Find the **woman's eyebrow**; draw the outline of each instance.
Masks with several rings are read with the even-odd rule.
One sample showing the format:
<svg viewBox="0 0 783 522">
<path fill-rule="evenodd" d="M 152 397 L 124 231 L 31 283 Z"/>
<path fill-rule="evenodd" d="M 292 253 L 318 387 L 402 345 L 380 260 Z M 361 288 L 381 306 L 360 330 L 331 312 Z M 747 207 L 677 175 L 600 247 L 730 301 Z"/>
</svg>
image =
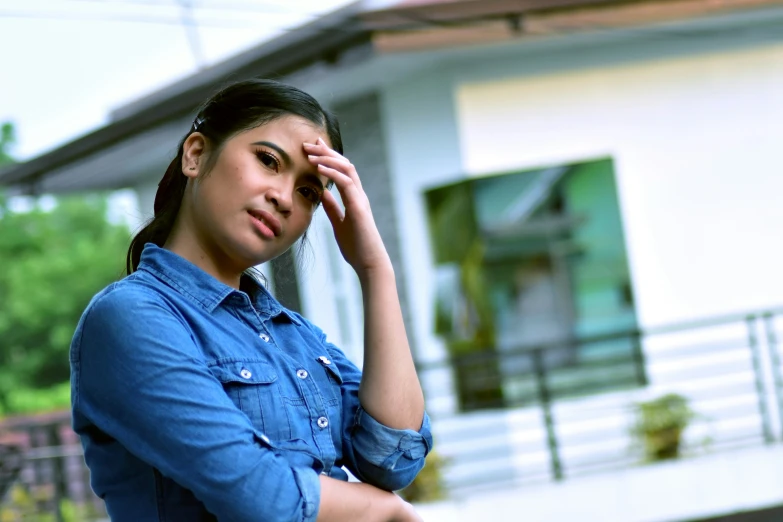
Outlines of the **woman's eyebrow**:
<svg viewBox="0 0 783 522">
<path fill-rule="evenodd" d="M 306 174 L 301 177 L 305 181 L 314 184 L 321 191 L 325 190 L 322 180 L 314 174 Z"/>
<path fill-rule="evenodd" d="M 261 141 L 251 144 L 257 146 L 265 146 L 270 148 L 276 151 L 280 155 L 282 159 L 287 165 L 291 165 L 293 163 L 289 154 L 284 150 L 280 147 L 274 143 L 266 141 Z"/>
</svg>

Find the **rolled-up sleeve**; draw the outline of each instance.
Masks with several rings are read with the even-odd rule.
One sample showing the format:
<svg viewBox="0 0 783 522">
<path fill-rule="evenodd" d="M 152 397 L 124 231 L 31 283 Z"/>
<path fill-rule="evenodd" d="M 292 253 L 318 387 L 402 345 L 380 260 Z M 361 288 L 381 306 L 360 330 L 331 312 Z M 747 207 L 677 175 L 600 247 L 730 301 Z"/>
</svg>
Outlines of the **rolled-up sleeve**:
<svg viewBox="0 0 783 522">
<path fill-rule="evenodd" d="M 320 499 L 320 481 L 315 469 L 293 467 L 280 455 L 265 434 L 260 433 L 225 393 L 221 384 L 209 370 L 186 324 L 162 298 L 149 290 L 123 287 L 109 292 L 91 304 L 77 331 L 71 353 L 74 411 L 123 445 L 129 452 L 192 492 L 218 520 L 242 522 L 250 520 L 310 522 L 316 520 Z"/>
<path fill-rule="evenodd" d="M 338 347 L 327 341 L 324 333 L 313 325 L 308 325 L 318 334 L 324 346 L 339 370 L 343 381 L 341 385 L 343 433 L 342 449 L 346 465 L 356 477 L 365 482 L 386 490 L 393 491 L 402 489 L 410 484 L 424 466 L 425 458 L 431 449 L 433 444 L 429 417 L 425 411 L 419 431 L 389 427 L 379 422 L 362 408 L 358 396 L 361 372 L 355 364 L 350 361 Z"/>
<path fill-rule="evenodd" d="M 353 458 L 353 465 L 362 477 L 371 477 L 371 481 L 374 485 L 391 491 L 401 489 L 409 485 L 424 466 L 424 460 L 432 445 L 429 416 L 425 413 L 421 428 L 417 431 L 393 429 L 380 423 L 366 412 L 362 407 L 357 407 L 350 437 L 347 442 L 347 448 Z"/>
</svg>

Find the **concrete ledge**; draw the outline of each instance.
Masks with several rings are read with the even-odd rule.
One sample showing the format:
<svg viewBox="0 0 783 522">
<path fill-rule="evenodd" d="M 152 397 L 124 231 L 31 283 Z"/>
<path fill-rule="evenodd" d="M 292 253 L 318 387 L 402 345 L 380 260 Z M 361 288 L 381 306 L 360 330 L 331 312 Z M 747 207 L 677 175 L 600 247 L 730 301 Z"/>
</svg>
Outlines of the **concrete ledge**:
<svg viewBox="0 0 783 522">
<path fill-rule="evenodd" d="M 617 522 L 670 522 L 683 521 L 758 509 L 783 503 L 783 444 L 765 447 L 730 451 L 662 464 L 635 467 L 614 472 L 537 486 L 501 490 L 437 503 L 416 505 L 426 522 L 450 522 L 517 519 L 532 522 L 544 521 Z"/>
</svg>

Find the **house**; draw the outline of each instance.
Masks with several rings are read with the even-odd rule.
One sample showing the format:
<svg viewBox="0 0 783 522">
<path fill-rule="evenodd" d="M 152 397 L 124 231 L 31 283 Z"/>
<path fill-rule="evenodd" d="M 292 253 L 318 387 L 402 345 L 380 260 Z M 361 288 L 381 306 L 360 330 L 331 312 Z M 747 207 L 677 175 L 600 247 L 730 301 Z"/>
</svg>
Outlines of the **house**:
<svg viewBox="0 0 783 522">
<path fill-rule="evenodd" d="M 347 153 L 359 170 L 395 267 L 407 326 L 427 396 L 440 451 L 450 459 L 445 478 L 456 501 L 425 507 L 431 520 L 474 520 L 476 515 L 517 510 L 533 520 L 683 520 L 783 504 L 783 480 L 773 465 L 781 455 L 783 392 L 777 330 L 783 293 L 778 261 L 783 253 L 775 231 L 783 220 L 783 176 L 778 175 L 783 122 L 783 2 L 776 0 L 411 0 L 358 2 L 114 111 L 108 125 L 19 166 L 0 172 L 0 183 L 35 194 L 135 188 L 141 209 L 149 214 L 156 186 L 182 135 L 190 128 L 196 105 L 229 79 L 257 76 L 279 78 L 307 90 L 340 116 Z M 290 258 L 272 265 L 271 284 L 282 301 L 304 312 L 356 361 L 361 362 L 361 302 L 357 280 L 340 258 L 323 214 L 313 223 L 312 256 L 292 279 L 274 276 Z M 685 396 L 699 416 L 685 433 L 691 458 L 639 468 L 627 433 L 635 402 L 670 392 Z"/>
</svg>

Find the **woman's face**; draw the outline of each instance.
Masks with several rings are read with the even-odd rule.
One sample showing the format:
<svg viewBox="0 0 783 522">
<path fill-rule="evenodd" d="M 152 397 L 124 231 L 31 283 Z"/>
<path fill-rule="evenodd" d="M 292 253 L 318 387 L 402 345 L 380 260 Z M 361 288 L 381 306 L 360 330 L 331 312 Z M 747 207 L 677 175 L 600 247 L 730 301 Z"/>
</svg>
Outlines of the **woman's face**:
<svg viewBox="0 0 783 522">
<path fill-rule="evenodd" d="M 205 175 L 199 176 L 199 166 L 204 164 L 203 140 L 192 134 L 185 144 L 183 159 L 183 171 L 189 178 L 189 211 L 198 242 L 220 262 L 229 263 L 241 270 L 270 260 L 286 251 L 307 229 L 317 208 L 327 181 L 308 160 L 303 147 L 304 142 L 315 143 L 319 137 L 327 139 L 322 128 L 300 117 L 287 116 L 237 135 L 225 143 L 211 170 Z"/>
</svg>

